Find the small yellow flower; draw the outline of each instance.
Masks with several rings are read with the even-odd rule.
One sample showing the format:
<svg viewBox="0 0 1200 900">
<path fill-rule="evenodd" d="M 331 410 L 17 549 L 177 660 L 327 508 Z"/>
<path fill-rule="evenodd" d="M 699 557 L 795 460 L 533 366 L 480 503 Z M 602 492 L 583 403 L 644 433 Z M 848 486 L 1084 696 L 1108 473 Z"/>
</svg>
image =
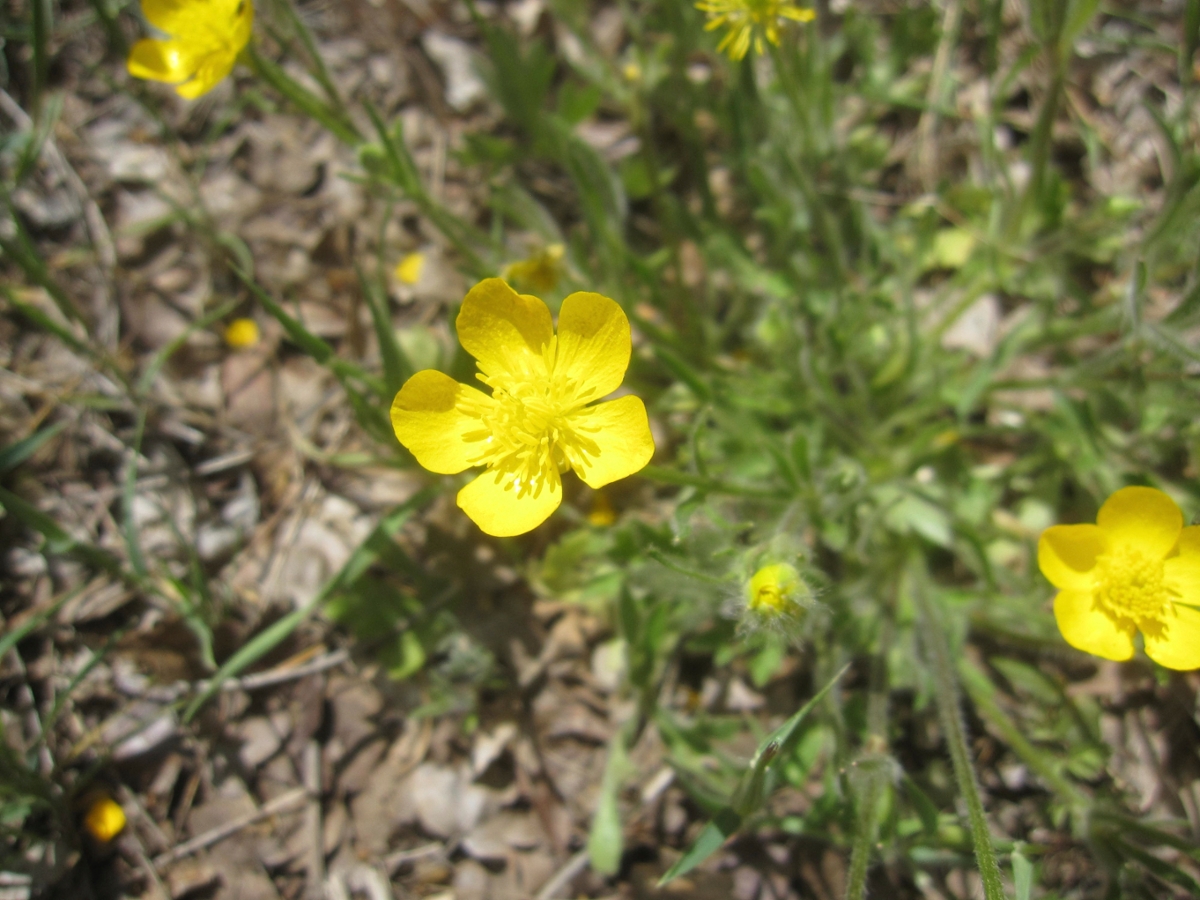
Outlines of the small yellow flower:
<svg viewBox="0 0 1200 900">
<path fill-rule="evenodd" d="M 141 5 L 146 20 L 156 29 L 170 36 L 166 39 L 141 39 L 133 46 L 127 61 L 128 72 L 135 77 L 175 84 L 177 93 L 184 98 L 194 99 L 208 92 L 230 73 L 237 57 L 251 37 L 253 14 L 252 0 L 142 0 Z"/>
<path fill-rule="evenodd" d="M 640 80 L 642 76 L 642 70 L 639 64 L 633 60 L 625 64 L 622 69 L 622 74 L 625 80 L 631 82 L 636 82 Z"/>
<path fill-rule="evenodd" d="M 611 526 L 616 520 L 616 513 L 606 492 L 602 490 L 594 491 L 592 506 L 586 518 L 592 526 L 603 527 Z"/>
<path fill-rule="evenodd" d="M 1054 600 L 1054 614 L 1063 637 L 1075 648 L 1111 660 L 1127 660 L 1134 655 L 1134 633 L 1141 631 L 1147 656 L 1165 667 L 1178 670 L 1200 669 L 1200 526 L 1183 527 L 1182 513 L 1170 497 L 1157 489 L 1127 486 L 1110 496 L 1100 509 L 1096 524 L 1058 525 L 1045 529 L 1038 542 L 1038 564 L 1043 574 L 1059 591 Z"/>
<path fill-rule="evenodd" d="M 84 826 L 88 833 L 99 842 L 107 843 L 117 836 L 124 828 L 126 824 L 126 818 L 121 806 L 107 795 L 101 794 L 90 805 L 84 819 Z"/>
<path fill-rule="evenodd" d="M 260 338 L 259 328 L 253 319 L 245 318 L 238 318 L 229 323 L 225 330 L 224 337 L 228 346 L 234 349 L 243 349 L 256 345 Z"/>
<path fill-rule="evenodd" d="M 452 475 L 483 464 L 486 469 L 458 493 L 457 503 L 484 532 L 496 536 L 520 535 L 538 526 L 557 508 L 563 498 L 560 474 L 572 468 L 593 490 L 637 472 L 648 463 L 655 449 L 642 399 L 631 395 L 600 403 L 592 403 L 619 388 L 631 356 L 631 334 L 627 316 L 615 301 L 595 293 L 573 292 L 562 303 L 556 336 L 549 309 L 535 296 L 518 294 L 501 279 L 491 278 L 479 283 L 466 295 L 456 322 L 459 340 L 479 365 L 478 379 L 493 390 L 491 397 L 436 370 L 419 371 L 402 386 L 391 407 L 391 419 L 397 438 L 427 470 Z"/>
<path fill-rule="evenodd" d="M 779 23 L 781 18 L 804 23 L 816 18 L 813 10 L 796 6 L 789 0 L 701 0 L 695 4 L 697 9 L 706 13 L 709 20 L 704 29 L 712 31 L 726 25 L 729 29 L 717 48 L 719 52 L 728 52 L 729 58 L 736 61 L 744 58 L 752 42 L 757 53 L 761 55 L 764 51 L 763 37 L 777 47 L 779 43 Z"/>
<path fill-rule="evenodd" d="M 414 285 L 419 281 L 425 260 L 422 253 L 412 253 L 405 256 L 397 265 L 394 270 L 394 274 L 397 280 L 406 285 Z"/>
<path fill-rule="evenodd" d="M 526 259 L 508 264 L 500 274 L 503 279 L 520 287 L 527 287 L 540 293 L 550 292 L 557 285 L 562 269 L 562 261 L 565 250 L 562 244 L 555 243 L 547 246 L 541 251 Z"/>
<path fill-rule="evenodd" d="M 779 616 L 794 616 L 803 612 L 804 605 L 801 601 L 809 596 L 809 589 L 793 566 L 785 562 L 761 567 L 752 577 L 746 588 L 747 608 L 752 612 L 768 618 Z"/>
</svg>

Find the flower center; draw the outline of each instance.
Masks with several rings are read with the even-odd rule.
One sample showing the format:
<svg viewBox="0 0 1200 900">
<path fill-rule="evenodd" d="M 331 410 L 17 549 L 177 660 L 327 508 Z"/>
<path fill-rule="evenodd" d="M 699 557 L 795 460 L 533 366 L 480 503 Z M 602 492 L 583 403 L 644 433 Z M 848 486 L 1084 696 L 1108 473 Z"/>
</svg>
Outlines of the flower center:
<svg viewBox="0 0 1200 900">
<path fill-rule="evenodd" d="M 592 398 L 572 380 L 554 376 L 557 339 L 553 339 L 530 370 L 517 373 L 478 374 L 478 378 L 494 390 L 490 403 L 469 398 L 460 402 L 460 410 L 483 421 L 484 428 L 464 435 L 465 440 L 478 445 L 472 465 L 485 465 L 502 473 L 520 497 L 530 493 L 539 496 L 551 473 L 587 467 L 587 457 L 599 455 L 599 447 L 589 435 L 599 430 L 588 425 L 588 411 L 583 405 Z"/>
<path fill-rule="evenodd" d="M 1098 556 L 1096 563 L 1096 578 L 1093 596 L 1096 606 L 1126 627 L 1135 626 L 1145 633 L 1158 633 L 1163 627 L 1163 619 L 1170 609 L 1171 597 L 1164 580 L 1163 560 L 1149 558 L 1137 549 L 1126 547 L 1118 547 Z"/>
</svg>

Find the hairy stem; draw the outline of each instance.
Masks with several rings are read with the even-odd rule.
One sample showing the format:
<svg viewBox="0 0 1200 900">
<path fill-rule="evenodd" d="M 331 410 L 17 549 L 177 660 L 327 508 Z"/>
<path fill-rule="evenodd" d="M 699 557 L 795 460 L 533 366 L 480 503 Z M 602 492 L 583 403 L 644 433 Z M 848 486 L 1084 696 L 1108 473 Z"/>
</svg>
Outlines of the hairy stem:
<svg viewBox="0 0 1200 900">
<path fill-rule="evenodd" d="M 987 824 L 977 779 L 971 760 L 959 703 L 957 683 L 941 621 L 929 597 L 923 560 L 916 564 L 910 584 L 923 626 L 925 647 L 933 667 L 939 719 L 949 747 L 954 771 L 959 790 L 967 805 L 970 831 L 986 900 L 1004 900 L 1003 884 Z"/>
</svg>

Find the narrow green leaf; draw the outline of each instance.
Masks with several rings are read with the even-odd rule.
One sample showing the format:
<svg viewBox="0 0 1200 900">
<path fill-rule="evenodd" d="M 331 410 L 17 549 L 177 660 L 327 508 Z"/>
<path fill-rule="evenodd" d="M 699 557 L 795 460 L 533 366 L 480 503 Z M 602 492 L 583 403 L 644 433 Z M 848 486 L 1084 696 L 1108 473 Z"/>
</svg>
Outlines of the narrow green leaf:
<svg viewBox="0 0 1200 900">
<path fill-rule="evenodd" d="M 373 324 L 379 344 L 384 373 L 386 392 L 384 398 L 388 403 L 413 373 L 412 366 L 399 342 L 398 337 L 389 312 L 387 295 L 377 285 L 366 278 L 360 267 L 356 265 L 356 269 L 363 294 L 371 313 Z"/>
<path fill-rule="evenodd" d="M 0 486 L 0 505 L 28 528 L 41 534 L 46 540 L 45 551 L 54 554 L 70 554 L 89 564 L 122 578 L 128 580 L 119 560 L 108 552 L 85 542 L 78 541 L 63 529 L 49 516 L 16 495 Z"/>
<path fill-rule="evenodd" d="M 1011 856 L 1015 894 L 1015 900 L 1030 900 L 1033 880 L 1033 866 L 1029 859 L 1022 852 L 1023 846 L 1022 842 L 1018 842 L 1015 846 Z"/>
<path fill-rule="evenodd" d="M 685 854 L 660 878 L 658 884 L 660 888 L 676 878 L 688 873 L 702 863 L 720 848 L 728 838 L 737 832 L 743 820 L 732 808 L 724 808 L 708 824 Z"/>
<path fill-rule="evenodd" d="M 594 815 L 587 845 L 588 854 L 593 870 L 604 875 L 613 875 L 619 870 L 623 848 L 623 837 L 618 802 L 618 796 L 627 765 L 625 746 L 626 735 L 623 729 L 613 737 L 601 786 L 597 808 Z"/>
<path fill-rule="evenodd" d="M 16 467 L 28 459 L 48 441 L 54 437 L 66 427 L 67 422 L 58 422 L 26 438 L 0 450 L 0 472 L 6 472 Z"/>
<path fill-rule="evenodd" d="M 184 711 L 183 722 L 189 722 L 204 704 L 220 689 L 223 683 L 257 661 L 291 634 L 314 610 L 361 573 L 378 558 L 378 552 L 374 549 L 378 540 L 390 541 L 412 514 L 434 495 L 434 490 L 428 488 L 419 492 L 384 518 L 363 543 L 356 550 L 338 573 L 310 600 L 257 635 L 224 663 Z"/>
</svg>

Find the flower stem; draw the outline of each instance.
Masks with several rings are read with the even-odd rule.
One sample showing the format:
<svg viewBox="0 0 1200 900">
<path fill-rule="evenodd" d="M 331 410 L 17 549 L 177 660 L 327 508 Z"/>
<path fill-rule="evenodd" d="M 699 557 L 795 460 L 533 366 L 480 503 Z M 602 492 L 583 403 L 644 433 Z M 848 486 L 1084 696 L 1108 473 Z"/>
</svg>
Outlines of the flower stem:
<svg viewBox="0 0 1200 900">
<path fill-rule="evenodd" d="M 946 737 L 959 790 L 967 805 L 969 824 L 978 867 L 982 878 L 985 900 L 1004 900 L 1003 884 L 987 824 L 976 775 L 972 765 L 961 712 L 954 669 L 940 619 L 929 596 L 924 559 L 910 566 L 910 586 L 923 626 L 925 647 L 933 665 L 936 697 L 940 721 Z"/>
</svg>

